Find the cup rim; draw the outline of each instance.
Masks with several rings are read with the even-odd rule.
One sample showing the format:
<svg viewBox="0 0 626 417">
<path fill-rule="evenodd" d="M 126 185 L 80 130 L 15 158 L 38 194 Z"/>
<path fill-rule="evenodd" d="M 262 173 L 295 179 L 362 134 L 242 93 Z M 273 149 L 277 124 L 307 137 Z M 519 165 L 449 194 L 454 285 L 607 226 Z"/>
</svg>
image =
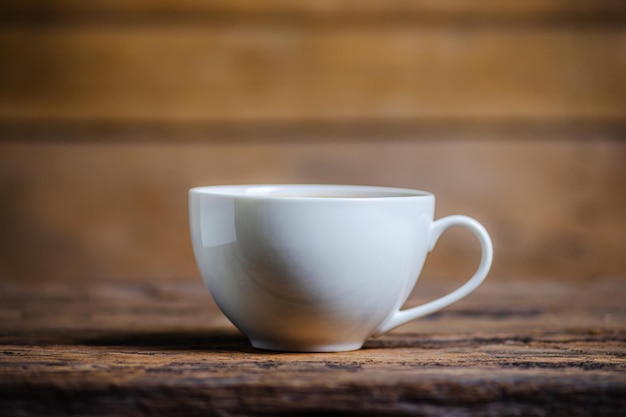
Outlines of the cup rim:
<svg viewBox="0 0 626 417">
<path fill-rule="evenodd" d="M 382 186 L 337 184 L 294 184 L 241 184 L 200 186 L 191 188 L 188 194 L 215 195 L 242 198 L 291 201 L 298 200 L 313 201 L 347 201 L 397 200 L 434 198 L 434 194 L 421 190 L 406 188 Z"/>
</svg>

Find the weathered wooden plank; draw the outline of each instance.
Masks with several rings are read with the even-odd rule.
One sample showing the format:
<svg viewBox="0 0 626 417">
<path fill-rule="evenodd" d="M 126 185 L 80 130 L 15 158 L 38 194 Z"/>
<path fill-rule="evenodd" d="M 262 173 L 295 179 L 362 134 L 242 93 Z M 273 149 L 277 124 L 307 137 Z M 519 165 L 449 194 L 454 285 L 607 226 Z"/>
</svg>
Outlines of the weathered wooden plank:
<svg viewBox="0 0 626 417">
<path fill-rule="evenodd" d="M 4 415 L 143 415 L 159 413 L 193 415 L 308 415 L 326 413 L 333 415 L 496 415 L 617 416 L 626 404 L 623 393 L 626 388 L 626 312 L 623 302 L 626 289 L 623 276 L 580 284 L 567 280 L 534 282 L 489 280 L 476 293 L 439 314 L 405 326 L 379 339 L 372 339 L 361 351 L 332 354 L 281 354 L 255 350 L 219 314 L 200 281 L 182 282 L 147 280 L 137 283 L 86 280 L 81 283 L 43 283 L 36 289 L 25 283 L 3 284 L 0 293 L 1 312 L 6 320 L 0 320 L 0 403 Z M 443 289 L 434 282 L 420 284 L 412 302 L 435 296 Z"/>
<path fill-rule="evenodd" d="M 208 145 L 196 143 L 155 143 L 140 138 L 133 142 L 66 143 L 0 142 L 0 188 L 3 192 L 0 207 L 0 273 L 2 279 L 14 280 L 79 278 L 83 276 L 136 279 L 147 276 L 163 279 L 197 277 L 188 235 L 187 189 L 193 186 L 226 183 L 349 183 L 400 186 L 430 190 L 438 195 L 437 216 L 462 213 L 476 217 L 491 231 L 495 246 L 494 274 L 507 278 L 559 276 L 582 279 L 618 274 L 625 270 L 626 197 L 622 191 L 626 180 L 626 144 L 622 141 L 589 137 L 579 140 L 540 138 L 493 140 L 475 138 L 413 141 L 386 136 L 385 140 L 339 139 L 335 140 L 262 141 L 217 141 Z M 477 244 L 469 234 L 451 229 L 429 257 L 424 274 L 459 279 L 468 275 L 478 262 Z"/>
<path fill-rule="evenodd" d="M 275 120 L 302 121 L 332 120 L 457 119 L 596 119 L 623 120 L 626 116 L 626 85 L 622 80 L 626 68 L 626 32 L 621 28 L 580 30 L 576 27 L 504 28 L 444 28 L 420 26 L 310 28 L 294 26 L 215 26 L 209 25 L 168 27 L 133 25 L 122 27 L 77 27 L 7 28 L 0 30 L 0 120 L 36 121 L 41 118 L 54 120 L 207 121 L 227 122 Z"/>
</svg>

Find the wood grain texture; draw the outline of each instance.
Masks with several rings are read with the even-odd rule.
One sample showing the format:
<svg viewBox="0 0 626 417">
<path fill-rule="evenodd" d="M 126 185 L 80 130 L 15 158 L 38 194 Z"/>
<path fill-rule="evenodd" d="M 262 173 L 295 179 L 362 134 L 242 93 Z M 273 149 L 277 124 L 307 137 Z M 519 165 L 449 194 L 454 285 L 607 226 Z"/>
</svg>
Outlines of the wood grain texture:
<svg viewBox="0 0 626 417">
<path fill-rule="evenodd" d="M 626 197 L 622 191 L 626 180 L 626 144 L 618 140 L 506 140 L 462 139 L 409 141 L 387 137 L 385 141 L 372 140 L 269 142 L 164 143 L 124 142 L 82 144 L 70 143 L 8 142 L 0 144 L 0 186 L 2 193 L 0 224 L 4 237 L 0 242 L 0 276 L 7 280 L 78 279 L 82 276 L 134 279 L 150 276 L 161 279 L 197 277 L 188 234 L 187 191 L 191 186 L 230 183 L 346 183 L 390 185 L 432 190 L 438 197 L 436 217 L 460 213 L 470 215 L 483 222 L 492 235 L 495 247 L 494 273 L 505 278 L 563 276 L 591 281 L 596 275 L 613 275 L 625 272 Z M 438 247 L 429 257 L 424 274 L 459 280 L 469 275 L 478 262 L 478 246 L 469 232 L 452 229 L 444 235 Z"/>
<path fill-rule="evenodd" d="M 74 283 L 43 283 L 36 287 L 24 283 L 0 284 L 0 405 L 4 416 L 59 415 L 140 416 L 153 414 L 243 416 L 296 415 L 443 415 L 616 416 L 626 407 L 626 310 L 623 302 L 626 292 L 624 276 L 581 284 L 566 279 L 538 282 L 489 280 L 471 296 L 440 313 L 402 327 L 381 338 L 369 340 L 363 350 L 333 354 L 304 354 L 276 353 L 254 350 L 217 310 L 200 281 L 184 282 L 149 280 L 134 283 L 87 279 Z M 410 304 L 439 295 L 441 286 L 420 282 Z"/>
<path fill-rule="evenodd" d="M 559 27 L 497 27 L 477 28 L 425 26 L 342 27 L 326 28 L 271 25 L 183 25 L 171 27 L 138 24 L 120 27 L 76 27 L 0 28 L 0 115 L 0 120 L 80 120 L 209 122 L 296 121 L 338 120 L 342 121 L 423 119 L 448 120 L 570 119 L 622 121 L 626 118 L 626 87 L 622 77 L 626 70 L 626 27 L 597 28 Z"/>
<path fill-rule="evenodd" d="M 269 120 L 305 121 L 334 120 L 455 119 L 504 120 L 513 119 L 565 120 L 576 119 L 623 121 L 626 117 L 626 88 L 622 82 L 626 67 L 626 25 L 603 23 L 601 18 L 596 25 L 570 24 L 508 25 L 506 16 L 559 15 L 560 5 L 498 6 L 494 3 L 466 7 L 457 3 L 439 6 L 434 2 L 363 5 L 347 2 L 342 6 L 290 6 L 272 1 L 255 7 L 247 2 L 213 5 L 165 3 L 163 14 L 172 7 L 189 11 L 173 25 L 166 20 L 134 21 L 132 16 L 150 15 L 155 9 L 143 3 L 81 6 L 70 1 L 58 10 L 82 11 L 97 21 L 100 8 L 113 10 L 104 24 L 55 22 L 53 13 L 48 24 L 16 25 L 0 25 L 0 120 L 56 120 L 205 121 L 230 122 Z M 487 8 L 492 7 L 495 25 L 448 24 L 413 22 L 409 20 L 431 7 L 436 15 L 488 15 Z M 590 10 L 626 20 L 625 12 L 613 3 L 599 3 L 604 6 L 563 6 L 562 16 L 583 15 Z M 290 21 L 290 9 L 297 16 L 336 16 L 337 25 L 301 25 Z M 195 6 L 200 14 L 225 13 L 234 17 L 198 23 L 193 19 Z M 375 21 L 350 26 L 350 14 L 359 15 L 373 16 Z M 275 13 L 279 18 L 250 23 L 245 17 Z M 117 19 L 124 21 L 128 13 L 132 18 L 124 24 L 116 24 Z M 376 16 L 389 17 L 376 25 Z"/>
<path fill-rule="evenodd" d="M 0 279 L 15 281 L 68 280 L 83 277 L 138 279 L 148 276 L 164 279 L 197 277 L 187 233 L 186 190 L 193 185 L 252 182 L 319 182 L 393 185 L 428 189 L 438 195 L 438 216 L 460 212 L 479 218 L 491 232 L 497 247 L 494 273 L 509 278 L 559 276 L 583 280 L 626 271 L 623 254 L 626 205 L 624 194 L 626 119 L 626 5 L 620 1 L 531 0 L 526 2 L 474 1 L 287 1 L 115 0 L 106 2 L 11 0 L 0 2 L 0 228 Z M 472 238 L 454 230 L 446 235 L 426 266 L 425 275 L 457 279 L 476 266 L 476 245 Z"/>
</svg>

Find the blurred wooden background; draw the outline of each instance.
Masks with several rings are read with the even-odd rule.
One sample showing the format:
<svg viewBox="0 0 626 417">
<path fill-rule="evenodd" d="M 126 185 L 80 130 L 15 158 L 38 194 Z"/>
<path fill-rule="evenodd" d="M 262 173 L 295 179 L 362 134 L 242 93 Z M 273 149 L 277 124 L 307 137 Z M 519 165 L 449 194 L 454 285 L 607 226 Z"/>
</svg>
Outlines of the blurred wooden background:
<svg viewBox="0 0 626 417">
<path fill-rule="evenodd" d="M 296 1 L 111 0 L 107 2 L 4 0 L 0 10 L 0 280 L 133 279 L 197 279 L 187 227 L 187 189 L 193 186 L 228 183 L 357 183 L 422 188 L 437 194 L 437 217 L 458 212 L 476 217 L 491 231 L 496 251 L 492 279 L 590 279 L 602 275 L 625 275 L 626 266 L 626 2 L 557 0 L 501 1 L 424 0 L 420 1 L 348 0 Z M 478 264 L 478 245 L 467 232 L 451 229 L 428 259 L 425 276 L 460 279 Z"/>
</svg>

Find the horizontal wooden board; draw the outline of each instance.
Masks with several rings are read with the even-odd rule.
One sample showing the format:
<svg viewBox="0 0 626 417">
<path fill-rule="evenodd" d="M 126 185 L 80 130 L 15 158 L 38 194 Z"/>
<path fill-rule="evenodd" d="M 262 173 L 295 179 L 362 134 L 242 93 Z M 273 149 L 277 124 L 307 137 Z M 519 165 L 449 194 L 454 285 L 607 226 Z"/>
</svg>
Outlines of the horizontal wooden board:
<svg viewBox="0 0 626 417">
<path fill-rule="evenodd" d="M 195 415 L 295 416 L 310 415 L 358 416 L 529 415 L 615 417 L 626 408 L 626 330 L 624 275 L 621 280 L 601 277 L 584 284 L 568 281 L 488 281 L 469 297 L 435 315 L 412 322 L 380 338 L 368 340 L 363 350 L 351 352 L 307 354 L 265 352 L 253 348 L 216 309 L 201 281 L 176 282 L 148 279 L 132 282 L 85 279 L 78 283 L 0 284 L 0 406 L 5 417 L 89 415 L 96 416 Z M 418 296 L 435 297 L 440 288 L 419 284 Z"/>
<path fill-rule="evenodd" d="M 502 120 L 520 118 L 546 120 L 559 119 L 625 120 L 626 116 L 626 30 L 622 28 L 603 29 L 553 28 L 441 28 L 428 26 L 311 28 L 294 26 L 206 25 L 192 26 L 54 27 L 0 29 L 0 120 L 96 120 L 201 122 L 354 120 L 459 119 Z"/>
<path fill-rule="evenodd" d="M 198 277 L 189 244 L 186 189 L 196 185 L 228 183 L 349 183 L 400 186 L 430 190 L 438 195 L 437 217 L 458 213 L 474 216 L 491 231 L 495 247 L 494 278 L 566 276 L 570 279 L 592 279 L 597 275 L 619 274 L 626 270 L 625 241 L 626 214 L 626 142 L 589 137 L 584 140 L 555 140 L 549 137 L 504 140 L 462 139 L 406 141 L 389 136 L 384 141 L 358 140 L 245 141 L 204 143 L 98 142 L 90 143 L 0 142 L 0 231 L 0 278 L 12 280 L 115 277 L 133 279 L 147 276 L 162 279 Z M 478 263 L 478 247 L 469 232 L 451 229 L 428 259 L 424 275 L 460 280 L 468 276 Z"/>
<path fill-rule="evenodd" d="M 386 22 L 387 24 L 402 23 L 408 21 L 439 24 L 447 22 L 458 23 L 476 22 L 481 23 L 535 23 L 539 22 L 558 23 L 577 23 L 594 22 L 598 24 L 610 24 L 625 19 L 626 7 L 620 0 L 573 1 L 565 0 L 532 0 L 521 2 L 513 1 L 479 0 L 472 1 L 454 0 L 439 1 L 435 0 L 408 1 L 404 0 L 324 0 L 312 2 L 301 0 L 234 0 L 229 1 L 171 0 L 150 1 L 140 0 L 111 0 L 104 2 L 88 2 L 77 0 L 59 0 L 43 4 L 36 0 L 5 0 L 0 4 L 0 8 L 8 23 L 10 18 L 21 23 L 71 22 L 82 21 L 119 24 L 129 20 L 133 22 L 144 19 L 158 19 L 162 22 L 176 23 L 203 20 L 249 21 L 250 18 L 271 23 L 294 21 L 299 23 L 326 22 L 345 24 Z"/>
</svg>

